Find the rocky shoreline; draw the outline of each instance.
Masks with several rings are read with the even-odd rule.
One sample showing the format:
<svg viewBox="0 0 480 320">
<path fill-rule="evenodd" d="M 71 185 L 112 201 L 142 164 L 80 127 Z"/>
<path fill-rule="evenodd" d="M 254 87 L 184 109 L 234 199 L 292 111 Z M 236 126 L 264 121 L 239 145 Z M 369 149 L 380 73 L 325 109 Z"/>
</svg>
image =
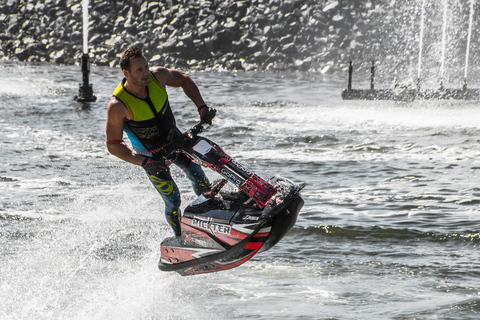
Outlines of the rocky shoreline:
<svg viewBox="0 0 480 320">
<path fill-rule="evenodd" d="M 365 36 L 366 13 L 374 9 L 371 1 L 364 2 L 341 0 L 176 0 L 151 1 L 137 0 L 96 1 L 90 0 L 89 11 L 89 43 L 91 62 L 97 65 L 117 66 L 118 55 L 125 47 L 133 43 L 143 43 L 145 53 L 152 63 L 169 67 L 208 70 L 294 70 L 320 72 L 331 72 L 345 69 L 352 56 L 361 56 Z M 78 64 L 83 50 L 82 0 L 5 0 L 6 4 L 0 10 L 0 59 L 36 62 L 52 62 L 60 64 Z"/>
</svg>

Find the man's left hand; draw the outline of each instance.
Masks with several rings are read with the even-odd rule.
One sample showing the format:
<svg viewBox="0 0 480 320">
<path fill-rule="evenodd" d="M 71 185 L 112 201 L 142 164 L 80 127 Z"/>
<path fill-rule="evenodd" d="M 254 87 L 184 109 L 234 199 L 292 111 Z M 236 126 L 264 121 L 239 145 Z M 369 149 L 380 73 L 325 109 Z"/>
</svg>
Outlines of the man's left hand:
<svg viewBox="0 0 480 320">
<path fill-rule="evenodd" d="M 168 171 L 168 167 L 165 163 L 164 161 L 154 160 L 150 158 L 146 157 L 143 161 L 141 165 L 148 173 L 149 175 L 153 175 L 156 176 L 163 172 L 167 172 Z"/>
</svg>

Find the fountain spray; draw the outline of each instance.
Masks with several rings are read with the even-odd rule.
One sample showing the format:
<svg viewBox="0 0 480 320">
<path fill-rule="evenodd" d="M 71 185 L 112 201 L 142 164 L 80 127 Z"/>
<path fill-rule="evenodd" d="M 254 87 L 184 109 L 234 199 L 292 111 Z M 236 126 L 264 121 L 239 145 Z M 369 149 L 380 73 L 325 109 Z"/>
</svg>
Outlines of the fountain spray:
<svg viewBox="0 0 480 320">
<path fill-rule="evenodd" d="M 96 101 L 96 96 L 93 95 L 93 89 L 92 84 L 89 84 L 89 75 L 90 69 L 88 49 L 88 22 L 89 18 L 88 13 L 88 0 L 82 0 L 83 27 L 83 52 L 81 60 L 83 78 L 83 82 L 79 86 L 79 92 L 77 96 L 75 96 L 75 101 L 82 101 L 86 102 L 91 101 Z"/>
<path fill-rule="evenodd" d="M 470 11 L 469 22 L 467 38 L 467 43 L 465 60 L 464 81 L 463 86 L 463 90 L 467 90 L 467 81 L 468 69 L 469 55 L 471 39 L 473 21 L 474 11 L 475 0 L 471 0 L 470 3 Z"/>
<path fill-rule="evenodd" d="M 440 80 L 440 90 L 444 90 L 443 83 L 444 77 L 445 61 L 446 45 L 447 37 L 446 39 L 447 31 L 447 22 L 448 14 L 447 16 L 448 8 L 448 0 L 444 0 L 443 16 L 442 37 L 442 44 L 441 59 Z"/>
<path fill-rule="evenodd" d="M 422 3 L 421 11 L 420 30 L 419 46 L 418 63 L 417 84 L 417 89 L 419 92 L 420 88 L 421 74 L 422 67 L 422 63 L 423 43 L 424 32 L 425 8 L 425 0 L 423 0 Z"/>
</svg>

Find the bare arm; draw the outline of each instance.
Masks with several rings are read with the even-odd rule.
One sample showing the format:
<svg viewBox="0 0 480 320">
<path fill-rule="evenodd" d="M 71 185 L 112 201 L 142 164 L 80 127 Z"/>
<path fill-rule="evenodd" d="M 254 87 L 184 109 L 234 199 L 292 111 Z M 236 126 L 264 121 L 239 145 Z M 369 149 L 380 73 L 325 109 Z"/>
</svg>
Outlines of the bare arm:
<svg viewBox="0 0 480 320">
<path fill-rule="evenodd" d="M 203 99 L 198 87 L 194 81 L 186 74 L 176 70 L 163 68 L 164 67 L 155 67 L 150 69 L 151 70 L 159 82 L 164 88 L 168 85 L 169 86 L 178 87 L 182 87 L 185 93 L 195 104 L 198 107 L 205 105 L 205 101 Z"/>
<path fill-rule="evenodd" d="M 123 139 L 123 129 L 124 121 L 130 118 L 130 114 L 127 108 L 117 99 L 114 97 L 109 101 L 107 109 L 106 132 L 106 141 L 121 140 Z M 136 154 L 124 144 L 120 143 L 115 143 L 113 144 L 107 144 L 108 151 L 113 155 L 123 160 L 140 166 L 145 157 Z"/>
</svg>

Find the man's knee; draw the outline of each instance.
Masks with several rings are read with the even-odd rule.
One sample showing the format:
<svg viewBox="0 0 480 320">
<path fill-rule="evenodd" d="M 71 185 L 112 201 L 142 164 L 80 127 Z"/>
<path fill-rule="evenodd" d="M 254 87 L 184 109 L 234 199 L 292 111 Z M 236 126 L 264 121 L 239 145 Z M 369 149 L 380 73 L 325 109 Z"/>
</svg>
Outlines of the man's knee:
<svg viewBox="0 0 480 320">
<path fill-rule="evenodd" d="M 150 180 L 157 190 L 159 192 L 163 195 L 169 195 L 174 191 L 175 187 L 173 180 L 168 180 L 162 179 L 153 175 L 150 175 L 149 178 Z"/>
<path fill-rule="evenodd" d="M 210 185 L 209 181 L 202 168 L 202 167 L 194 163 L 191 163 L 186 172 L 188 177 L 191 181 L 194 188 L 195 194 L 199 195 L 210 190 Z"/>
</svg>

